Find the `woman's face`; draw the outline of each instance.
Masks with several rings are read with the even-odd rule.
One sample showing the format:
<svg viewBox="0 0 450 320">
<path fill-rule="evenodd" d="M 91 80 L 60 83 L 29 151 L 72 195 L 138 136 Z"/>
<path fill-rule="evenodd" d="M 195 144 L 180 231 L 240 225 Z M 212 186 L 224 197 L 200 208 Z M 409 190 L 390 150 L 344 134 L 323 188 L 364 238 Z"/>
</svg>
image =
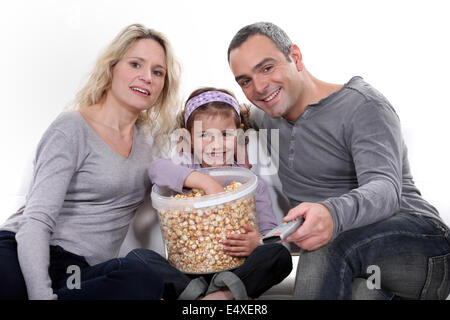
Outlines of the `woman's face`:
<svg viewBox="0 0 450 320">
<path fill-rule="evenodd" d="M 192 147 L 193 147 L 194 154 L 201 163 L 202 167 L 219 166 L 223 166 L 232 165 L 234 158 L 234 154 L 236 139 L 236 126 L 234 117 L 214 117 L 199 114 L 195 117 L 193 126 L 191 130 Z"/>
<path fill-rule="evenodd" d="M 139 112 L 147 109 L 154 105 L 158 98 L 164 86 L 167 69 L 166 62 L 166 56 L 163 48 L 159 43 L 152 39 L 142 39 L 135 42 L 117 64 L 113 67 L 112 74 L 112 83 L 110 93 L 114 100 L 125 107 L 130 108 Z"/>
</svg>

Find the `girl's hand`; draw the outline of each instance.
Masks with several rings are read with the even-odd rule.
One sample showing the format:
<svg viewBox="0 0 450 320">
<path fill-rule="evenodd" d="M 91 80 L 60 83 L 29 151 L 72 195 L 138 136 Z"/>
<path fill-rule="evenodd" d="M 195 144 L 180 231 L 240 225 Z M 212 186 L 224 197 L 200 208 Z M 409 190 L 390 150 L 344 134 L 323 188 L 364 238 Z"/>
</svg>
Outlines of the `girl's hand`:
<svg viewBox="0 0 450 320">
<path fill-rule="evenodd" d="M 246 232 L 245 234 L 231 234 L 227 235 L 226 239 L 222 241 L 224 252 L 232 256 L 239 257 L 249 256 L 256 247 L 260 245 L 260 240 L 262 236 L 257 230 L 252 227 L 248 225 L 243 226 Z"/>
<path fill-rule="evenodd" d="M 184 182 L 184 187 L 191 188 L 199 189 L 203 190 L 207 194 L 213 194 L 217 193 L 224 192 L 224 187 L 215 180 L 215 179 L 208 175 L 201 173 L 197 171 L 193 171 L 192 173 L 188 175 Z"/>
</svg>

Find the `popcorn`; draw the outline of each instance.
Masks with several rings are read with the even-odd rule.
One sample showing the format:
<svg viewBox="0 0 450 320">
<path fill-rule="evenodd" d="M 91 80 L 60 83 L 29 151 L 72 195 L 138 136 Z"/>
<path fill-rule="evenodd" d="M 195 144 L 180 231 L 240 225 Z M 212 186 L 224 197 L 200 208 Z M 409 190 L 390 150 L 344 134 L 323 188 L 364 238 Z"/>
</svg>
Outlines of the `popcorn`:
<svg viewBox="0 0 450 320">
<path fill-rule="evenodd" d="M 200 197 L 205 195 L 205 193 L 203 190 L 197 189 L 192 189 L 189 193 L 185 194 L 178 194 L 174 196 L 172 196 L 172 198 L 179 199 L 195 197 Z"/>
<path fill-rule="evenodd" d="M 205 195 L 205 193 L 203 190 L 194 188 L 186 194 L 179 194 L 172 196 L 172 198 L 177 199 L 189 198 L 196 197 L 200 197 Z M 224 187 L 224 191 L 230 191 L 234 190 L 243 184 L 233 181 L 228 186 Z"/>
<path fill-rule="evenodd" d="M 238 233 L 245 233 L 244 224 L 257 228 L 255 205 L 253 194 L 249 194 L 241 198 L 226 203 L 199 209 L 181 205 L 177 208 L 163 209 L 158 211 L 162 231 L 165 241 L 169 262 L 182 272 L 189 273 L 208 273 L 226 270 L 240 266 L 245 261 L 245 257 L 234 257 L 227 254 L 223 251 L 222 240 L 225 240 L 227 234 Z M 192 197 L 201 196 L 202 190 L 193 190 L 192 194 L 174 196 L 175 199 L 182 199 L 186 197 Z M 234 182 L 224 188 L 227 192 L 237 188 L 242 184 Z"/>
</svg>

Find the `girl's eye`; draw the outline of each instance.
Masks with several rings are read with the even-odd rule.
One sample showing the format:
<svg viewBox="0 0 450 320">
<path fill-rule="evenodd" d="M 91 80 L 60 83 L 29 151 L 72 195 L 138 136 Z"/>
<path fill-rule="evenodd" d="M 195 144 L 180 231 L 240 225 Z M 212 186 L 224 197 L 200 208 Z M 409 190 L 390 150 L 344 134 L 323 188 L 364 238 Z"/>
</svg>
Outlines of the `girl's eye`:
<svg viewBox="0 0 450 320">
<path fill-rule="evenodd" d="M 234 137 L 235 133 L 234 135 L 234 131 L 225 131 L 224 133 L 223 131 L 223 136 L 227 138 Z"/>
</svg>

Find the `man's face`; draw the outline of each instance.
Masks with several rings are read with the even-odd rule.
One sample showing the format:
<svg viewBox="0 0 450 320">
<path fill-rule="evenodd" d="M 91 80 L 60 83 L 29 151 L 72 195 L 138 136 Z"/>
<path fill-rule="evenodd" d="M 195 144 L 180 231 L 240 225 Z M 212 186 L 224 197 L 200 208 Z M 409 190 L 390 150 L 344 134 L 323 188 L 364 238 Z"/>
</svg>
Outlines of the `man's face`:
<svg viewBox="0 0 450 320">
<path fill-rule="evenodd" d="M 267 113 L 273 118 L 284 117 L 290 120 L 289 116 L 299 103 L 300 93 L 301 88 L 299 72 L 302 68 L 300 51 L 298 51 L 299 57 L 292 53 L 291 48 L 291 61 L 289 62 L 284 55 L 268 37 L 259 34 L 249 37 L 240 47 L 233 49 L 230 53 L 230 66 L 237 82 L 239 84 L 247 98 L 255 105 Z M 297 62 L 300 58 L 300 64 Z"/>
</svg>

